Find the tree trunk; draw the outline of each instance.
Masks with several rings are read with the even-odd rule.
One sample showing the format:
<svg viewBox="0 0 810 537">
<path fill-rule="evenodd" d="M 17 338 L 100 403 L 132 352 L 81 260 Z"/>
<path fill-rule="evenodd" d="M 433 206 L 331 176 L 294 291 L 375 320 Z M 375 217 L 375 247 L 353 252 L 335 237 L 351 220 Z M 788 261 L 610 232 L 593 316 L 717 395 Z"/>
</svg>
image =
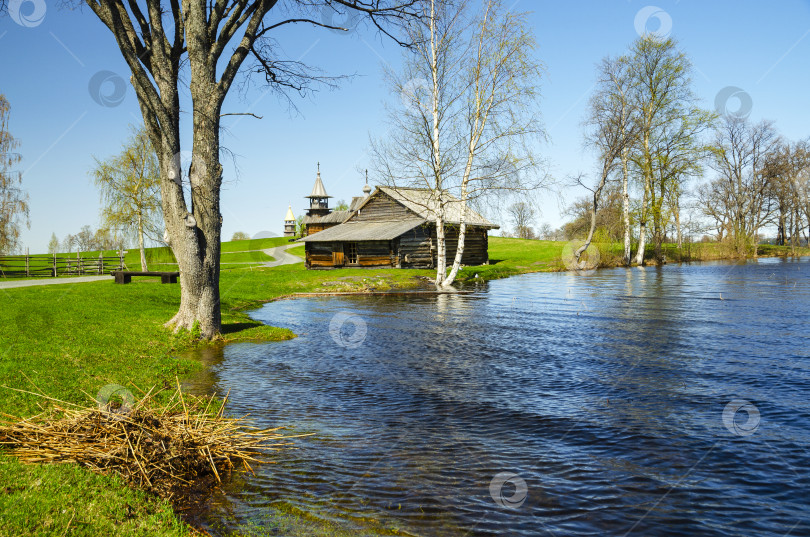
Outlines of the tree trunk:
<svg viewBox="0 0 810 537">
<path fill-rule="evenodd" d="M 628 171 L 628 159 L 627 150 L 622 151 L 622 186 L 623 190 L 622 194 L 623 202 L 624 243 L 623 260 L 623 264 L 628 267 L 631 263 L 631 233 L 629 209 L 630 203 L 629 204 L 628 182 L 629 178 Z"/>
<path fill-rule="evenodd" d="M 452 267 L 449 274 L 445 279 L 442 285 L 444 287 L 449 287 L 454 281 L 461 267 L 461 262 L 464 250 L 464 246 L 466 235 L 466 227 L 467 225 L 462 216 L 462 220 L 459 229 L 458 241 L 456 253 Z"/>
<path fill-rule="evenodd" d="M 142 271 L 148 271 L 147 263 L 145 255 L 144 238 L 143 233 L 143 221 L 142 223 L 143 216 L 139 212 L 138 217 L 138 234 L 140 257 L 141 267 Z"/>
<path fill-rule="evenodd" d="M 470 177 L 474 152 L 477 139 L 475 138 L 469 142 L 468 157 L 461 186 L 460 213 L 460 223 L 456 253 L 450 273 L 442 284 L 445 287 L 449 287 L 454 281 L 460 269 L 461 263 L 463 256 L 466 234 L 466 218 L 468 191 L 468 182 Z"/>
<path fill-rule="evenodd" d="M 635 262 L 639 265 L 644 265 L 644 256 L 646 245 L 646 222 L 641 221 L 639 228 L 639 242 L 638 249 Z"/>
<path fill-rule="evenodd" d="M 435 283 L 438 287 L 443 285 L 446 277 L 446 242 L 444 224 L 444 219 L 441 215 L 437 215 L 436 220 L 436 234 L 437 238 L 436 257 L 436 278 Z"/>
<path fill-rule="evenodd" d="M 639 246 L 635 262 L 639 265 L 643 265 L 644 261 L 646 242 L 646 234 L 647 206 L 652 195 L 652 158 L 649 151 L 650 139 L 650 126 L 651 122 L 649 109 L 645 109 L 645 127 L 643 133 L 643 167 L 642 172 L 643 176 L 644 188 L 640 214 Z"/>
<path fill-rule="evenodd" d="M 678 249 L 682 249 L 683 245 L 682 232 L 680 220 L 680 210 L 679 203 L 676 199 L 674 206 L 674 216 L 676 228 L 676 242 Z"/>
<path fill-rule="evenodd" d="M 193 107 L 193 133 L 192 160 L 189 172 L 191 210 L 184 210 L 182 187 L 176 188 L 173 206 L 167 211 L 164 203 L 165 219 L 173 250 L 179 266 L 181 287 L 181 301 L 178 313 L 165 325 L 174 327 L 175 331 L 185 328 L 191 330 L 198 323 L 200 336 L 205 339 L 211 339 L 220 333 L 221 322 L 219 279 L 221 216 L 219 211 L 222 168 L 219 161 L 219 141 L 221 107 L 224 97 L 223 89 L 216 81 L 216 66 L 210 59 L 209 43 L 190 40 L 187 45 L 191 77 L 190 84 Z M 196 5 L 189 12 L 185 22 L 187 35 L 205 35 L 205 10 Z M 178 158 L 172 155 L 172 165 L 176 167 Z"/>
<path fill-rule="evenodd" d="M 601 193 L 605 185 L 610 172 L 610 162 L 604 163 L 600 181 L 593 193 L 593 197 L 592 201 L 593 207 L 591 215 L 591 220 L 588 235 L 584 243 L 574 252 L 574 256 L 578 270 L 583 270 L 587 268 L 587 263 L 581 261 L 581 256 L 588 248 L 592 242 L 596 227 L 597 214 Z"/>
<path fill-rule="evenodd" d="M 647 215 L 645 214 L 648 201 L 648 197 L 649 183 L 648 184 L 645 179 L 645 186 L 642 201 L 639 226 L 639 243 L 636 258 L 636 264 L 643 265 L 646 245 L 646 221 Z"/>
</svg>

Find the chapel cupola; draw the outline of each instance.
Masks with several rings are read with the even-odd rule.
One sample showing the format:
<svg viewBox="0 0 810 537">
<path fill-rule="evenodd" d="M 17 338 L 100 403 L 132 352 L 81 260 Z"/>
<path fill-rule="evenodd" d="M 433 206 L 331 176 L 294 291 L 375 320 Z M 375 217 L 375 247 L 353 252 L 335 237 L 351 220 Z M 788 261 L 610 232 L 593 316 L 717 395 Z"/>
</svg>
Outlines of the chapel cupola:
<svg viewBox="0 0 810 537">
<path fill-rule="evenodd" d="M 310 195 L 305 197 L 310 199 L 309 207 L 307 211 L 307 216 L 321 216 L 329 214 L 331 212 L 328 206 L 328 200 L 332 196 L 327 195 L 321 179 L 319 163 L 318 166 L 316 180 L 314 186 Z"/>
</svg>

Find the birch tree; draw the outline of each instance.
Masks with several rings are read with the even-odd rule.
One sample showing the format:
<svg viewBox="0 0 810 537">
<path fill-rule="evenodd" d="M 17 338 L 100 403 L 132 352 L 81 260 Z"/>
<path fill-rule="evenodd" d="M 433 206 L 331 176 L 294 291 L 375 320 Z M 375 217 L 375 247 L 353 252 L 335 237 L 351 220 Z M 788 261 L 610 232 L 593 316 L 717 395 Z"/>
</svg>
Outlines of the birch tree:
<svg viewBox="0 0 810 537">
<path fill-rule="evenodd" d="M 614 59 L 605 58 L 598 67 L 597 87 L 589 102 L 589 116 L 586 123 L 590 129 L 586 136 L 586 143 L 599 153 L 599 180 L 592 192 L 592 206 L 589 230 L 586 240 L 574 253 L 574 258 L 577 264 L 584 268 L 584 262 L 581 257 L 591 244 L 597 225 L 597 216 L 603 191 L 609 178 L 618 171 L 622 181 L 622 211 L 624 227 L 624 248 L 623 261 L 627 266 L 630 262 L 630 228 L 628 182 L 628 166 L 629 152 L 637 140 L 639 125 L 629 97 L 634 82 L 631 76 L 629 61 L 626 56 Z"/>
<path fill-rule="evenodd" d="M 382 140 L 372 140 L 372 154 L 377 171 L 383 182 L 395 187 L 414 187 L 427 189 L 431 195 L 424 201 L 425 209 L 432 215 L 436 228 L 436 286 L 443 284 L 446 272 L 445 223 L 451 175 L 456 166 L 458 156 L 447 145 L 452 138 L 457 114 L 457 101 L 460 97 L 453 87 L 463 71 L 463 37 L 470 24 L 463 19 L 463 10 L 450 3 L 429 0 L 419 5 L 421 17 L 406 26 L 407 38 L 414 43 L 413 50 L 405 55 L 402 71 L 398 73 L 387 68 L 385 75 L 393 92 L 400 97 L 402 106 L 389 109 L 390 130 Z"/>
<path fill-rule="evenodd" d="M 20 144 L 11 134 L 9 128 L 10 106 L 4 95 L 0 93 L 0 254 L 14 251 L 18 246 L 22 225 L 28 225 L 28 216 L 29 212 L 28 197 L 22 188 L 22 174 L 13 168 L 21 161 L 21 155 L 15 151 Z"/>
<path fill-rule="evenodd" d="M 318 77 L 307 65 L 285 58 L 275 38 L 278 29 L 289 25 L 304 24 L 335 30 L 346 29 L 320 20 L 332 18 L 315 15 L 319 9 L 337 13 L 351 12 L 362 15 L 382 33 L 391 36 L 397 22 L 413 17 L 415 0 L 322 0 L 290 3 L 273 0 L 212 0 L 208 2 L 187 0 L 84 0 L 91 10 L 110 31 L 128 66 L 146 130 L 157 154 L 161 175 L 160 188 L 166 233 L 180 269 L 181 299 L 178 312 L 166 325 L 190 330 L 198 322 L 202 338 L 214 338 L 220 330 L 219 268 L 221 228 L 220 195 L 223 168 L 220 163 L 220 124 L 225 100 L 240 72 L 248 71 L 263 78 L 263 82 L 284 95 L 289 91 L 305 92 Z M 181 169 L 180 117 L 180 84 L 187 80 L 190 95 L 191 157 L 187 172 Z M 188 200 L 184 195 L 184 186 L 189 189 Z"/>
<path fill-rule="evenodd" d="M 161 210 L 160 187 L 160 170 L 157 157 L 148 136 L 143 129 L 132 132 L 121 153 L 104 161 L 96 160 L 96 167 L 92 172 L 94 182 L 100 192 L 102 207 L 101 217 L 104 226 L 129 234 L 134 230 L 140 254 L 141 271 L 148 271 L 145 250 L 145 236 L 156 241 L 162 233 L 161 223 L 163 219 Z"/>
<path fill-rule="evenodd" d="M 48 254 L 57 254 L 60 246 L 60 243 L 55 233 L 53 232 L 48 244 Z"/>
<path fill-rule="evenodd" d="M 513 193 L 531 192 L 543 186 L 543 179 L 536 175 L 538 163 L 531 144 L 539 142 L 544 136 L 536 108 L 542 67 L 534 57 L 536 42 L 528 21 L 528 14 L 506 10 L 500 1 L 491 0 L 485 3 L 484 9 L 474 24 L 471 61 L 463 69 L 468 87 L 462 89 L 462 147 L 466 148 L 459 188 L 459 197 L 461 204 L 461 217 L 456 255 L 449 273 L 441 285 L 448 286 L 453 283 L 461 267 L 467 224 L 465 220 L 467 208 L 471 201 L 507 192 Z"/>
<path fill-rule="evenodd" d="M 639 38 L 631 48 L 629 57 L 632 80 L 631 105 L 635 110 L 638 127 L 638 141 L 629 159 L 640 180 L 642 195 L 639 214 L 639 243 L 635 263 L 643 265 L 648 231 L 648 220 L 653 220 L 653 236 L 656 246 L 656 256 L 661 259 L 661 245 L 667 220 L 664 206 L 671 188 L 696 170 L 689 165 L 699 160 L 706 150 L 699 137 L 700 132 L 710 127 L 714 116 L 696 106 L 697 98 L 692 89 L 691 75 L 692 67 L 688 57 L 677 49 L 677 43 L 673 38 L 661 39 L 651 33 Z"/>
<path fill-rule="evenodd" d="M 526 14 L 509 12 L 496 0 L 487 1 L 479 10 L 471 1 L 441 2 L 431 0 L 422 4 L 422 18 L 408 27 L 409 39 L 415 43 L 414 51 L 406 55 L 401 73 L 387 72 L 390 87 L 401 99 L 402 106 L 389 111 L 390 130 L 383 139 L 372 141 L 372 152 L 379 177 L 392 186 L 425 188 L 431 192 L 426 203 L 436 227 L 436 286 L 447 287 L 453 283 L 461 266 L 467 224 L 465 220 L 469 205 L 502 192 L 531 192 L 542 184 L 536 173 L 538 165 L 532 144 L 543 136 L 536 107 L 541 66 L 533 57 L 535 42 L 527 23 Z M 457 253 L 448 272 L 445 223 L 451 195 L 461 200 Z"/>
</svg>

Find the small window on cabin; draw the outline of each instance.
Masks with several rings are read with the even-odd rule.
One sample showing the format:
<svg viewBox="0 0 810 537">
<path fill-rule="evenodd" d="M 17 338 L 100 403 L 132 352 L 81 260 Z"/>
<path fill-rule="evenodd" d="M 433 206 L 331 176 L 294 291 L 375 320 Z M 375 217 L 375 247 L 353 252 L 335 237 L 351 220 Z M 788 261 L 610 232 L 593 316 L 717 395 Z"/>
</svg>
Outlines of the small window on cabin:
<svg viewBox="0 0 810 537">
<path fill-rule="evenodd" d="M 347 264 L 356 264 L 358 260 L 358 242 L 349 242 L 346 244 L 347 248 L 346 252 L 347 260 Z"/>
</svg>

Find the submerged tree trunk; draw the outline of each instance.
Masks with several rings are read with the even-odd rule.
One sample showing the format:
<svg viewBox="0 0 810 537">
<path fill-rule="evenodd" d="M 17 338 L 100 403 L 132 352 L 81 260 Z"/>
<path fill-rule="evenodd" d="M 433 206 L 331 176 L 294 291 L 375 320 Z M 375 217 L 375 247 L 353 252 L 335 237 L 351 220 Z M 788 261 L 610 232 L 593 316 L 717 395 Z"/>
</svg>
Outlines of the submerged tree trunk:
<svg viewBox="0 0 810 537">
<path fill-rule="evenodd" d="M 642 221 L 639 227 L 639 242 L 638 249 L 635 262 L 639 265 L 643 265 L 644 261 L 644 254 L 646 246 L 646 222 Z"/>
<path fill-rule="evenodd" d="M 467 222 L 466 224 L 467 199 L 468 195 L 467 191 L 466 184 L 462 184 L 461 201 L 461 210 L 460 223 L 456 253 L 454 259 L 450 272 L 442 283 L 442 287 L 449 287 L 454 281 L 460 269 L 464 251 Z"/>
<path fill-rule="evenodd" d="M 642 202 L 639 226 L 639 243 L 635 263 L 643 266 L 646 246 L 646 208 L 648 201 L 648 191 L 649 187 L 645 179 L 645 184 L 644 193 L 642 197 Z"/>
<path fill-rule="evenodd" d="M 627 149 L 622 154 L 622 187 L 623 209 L 624 241 L 623 260 L 623 264 L 628 267 L 631 263 L 631 237 L 630 214 L 629 209 L 630 205 L 629 200 L 628 183 L 629 179 L 628 170 L 628 160 Z"/>
<path fill-rule="evenodd" d="M 649 128 L 645 128 L 643 132 L 643 167 L 642 171 L 644 184 L 644 188 L 640 213 L 639 245 L 636 260 L 637 265 L 643 265 L 646 245 L 646 226 L 648 214 L 648 204 L 652 195 L 652 157 L 650 153 L 650 133 Z M 649 110 L 645 110 L 645 125 L 649 125 L 651 122 Z"/>
</svg>

